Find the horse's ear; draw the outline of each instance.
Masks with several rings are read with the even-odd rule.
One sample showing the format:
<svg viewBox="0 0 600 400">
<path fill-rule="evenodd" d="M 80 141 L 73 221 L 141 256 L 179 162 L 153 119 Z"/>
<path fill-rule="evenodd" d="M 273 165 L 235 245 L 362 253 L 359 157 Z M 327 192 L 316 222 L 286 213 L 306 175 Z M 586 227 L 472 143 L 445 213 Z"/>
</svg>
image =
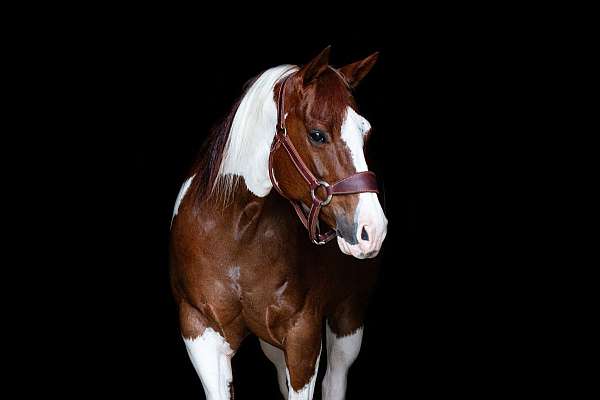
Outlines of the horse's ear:
<svg viewBox="0 0 600 400">
<path fill-rule="evenodd" d="M 308 84 L 317 78 L 321 73 L 327 69 L 328 65 L 331 46 L 328 46 L 323 50 L 314 58 L 307 64 L 301 68 L 300 73 L 303 78 L 304 85 Z"/>
<path fill-rule="evenodd" d="M 351 88 L 355 88 L 358 84 L 368 73 L 374 65 L 378 58 L 380 52 L 376 52 L 362 60 L 345 66 L 339 69 L 339 71 L 346 79 L 348 83 Z"/>
</svg>

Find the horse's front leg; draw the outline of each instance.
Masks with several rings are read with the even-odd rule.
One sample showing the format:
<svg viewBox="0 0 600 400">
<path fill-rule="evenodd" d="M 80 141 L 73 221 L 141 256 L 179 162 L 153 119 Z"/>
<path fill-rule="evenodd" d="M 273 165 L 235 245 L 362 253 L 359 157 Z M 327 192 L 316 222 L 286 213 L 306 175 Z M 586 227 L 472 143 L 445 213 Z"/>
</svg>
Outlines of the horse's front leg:
<svg viewBox="0 0 600 400">
<path fill-rule="evenodd" d="M 219 330 L 207 326 L 206 319 L 190 306 L 183 306 L 180 311 L 183 337 L 189 357 L 202 383 L 207 400 L 231 400 L 233 396 L 231 359 L 235 352 Z"/>
<path fill-rule="evenodd" d="M 287 381 L 287 370 L 284 352 L 278 348 L 260 339 L 260 345 L 264 353 L 271 362 L 275 365 L 277 372 L 278 383 L 281 393 L 285 400 L 289 399 L 288 398 L 289 392 Z"/>
<path fill-rule="evenodd" d="M 285 356 L 287 369 L 288 391 L 288 400 L 312 400 L 317 376 L 318 367 L 321 351 L 321 326 L 320 322 L 312 318 L 303 321 L 297 322 L 287 335 L 285 345 Z"/>
<path fill-rule="evenodd" d="M 327 360 L 328 365 L 322 386 L 323 400 L 344 400 L 346 391 L 348 370 L 357 357 L 360 351 L 363 333 L 362 326 L 354 330 L 346 332 L 336 331 L 332 330 L 329 323 L 327 323 L 326 332 Z"/>
</svg>

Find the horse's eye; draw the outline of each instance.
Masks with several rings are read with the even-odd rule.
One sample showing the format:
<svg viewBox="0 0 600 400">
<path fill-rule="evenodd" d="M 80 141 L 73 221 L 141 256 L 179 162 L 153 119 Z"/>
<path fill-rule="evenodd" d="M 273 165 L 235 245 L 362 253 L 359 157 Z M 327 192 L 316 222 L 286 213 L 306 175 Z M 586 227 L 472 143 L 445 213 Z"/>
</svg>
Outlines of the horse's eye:
<svg viewBox="0 0 600 400">
<path fill-rule="evenodd" d="M 326 138 L 325 134 L 317 129 L 311 129 L 309 133 L 311 140 L 317 143 L 324 143 L 326 142 Z"/>
</svg>

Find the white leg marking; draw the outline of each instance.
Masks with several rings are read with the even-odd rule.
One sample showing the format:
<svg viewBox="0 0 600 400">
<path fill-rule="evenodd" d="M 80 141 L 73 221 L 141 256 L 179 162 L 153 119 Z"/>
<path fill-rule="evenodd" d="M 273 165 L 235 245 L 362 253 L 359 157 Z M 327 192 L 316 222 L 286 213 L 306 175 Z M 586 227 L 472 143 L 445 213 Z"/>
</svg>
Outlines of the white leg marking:
<svg viewBox="0 0 600 400">
<path fill-rule="evenodd" d="M 230 384 L 232 384 L 232 380 L 231 359 L 234 353 L 230 346 L 220 334 L 211 328 L 206 328 L 202 335 L 193 339 L 183 338 L 190 358 L 195 369 L 201 380 L 207 400 L 230 400 Z"/>
<path fill-rule="evenodd" d="M 297 392 L 291 387 L 289 371 L 286 367 L 286 372 L 289 390 L 288 400 L 313 400 L 314 389 L 316 381 L 322 346 L 317 357 L 313 375 L 308 382 L 301 390 Z"/>
<path fill-rule="evenodd" d="M 323 400 L 344 400 L 346 391 L 348 370 L 357 357 L 360 350 L 364 328 L 360 328 L 348 336 L 340 337 L 333 333 L 327 324 L 326 330 L 327 350 L 327 357 L 328 367 L 322 384 Z"/>
<path fill-rule="evenodd" d="M 176 200 L 174 208 L 171 223 L 171 227 L 175 217 L 178 213 L 178 211 L 182 201 L 186 194 L 195 176 L 195 174 L 189 178 L 185 181 L 181 187 Z"/>
<path fill-rule="evenodd" d="M 267 357 L 275 366 L 277 370 L 277 375 L 279 387 L 281 392 L 283 396 L 286 400 L 288 399 L 288 391 L 285 358 L 283 351 L 278 348 L 271 345 L 259 339 L 260 344 L 262 349 L 264 353 Z"/>
</svg>

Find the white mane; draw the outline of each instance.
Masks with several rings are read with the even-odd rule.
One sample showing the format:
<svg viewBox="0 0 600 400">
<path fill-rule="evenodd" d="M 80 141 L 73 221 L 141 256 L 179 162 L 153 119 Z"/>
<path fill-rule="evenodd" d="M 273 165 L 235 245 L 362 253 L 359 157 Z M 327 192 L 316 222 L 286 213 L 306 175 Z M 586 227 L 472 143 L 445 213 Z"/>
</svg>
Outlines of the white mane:
<svg viewBox="0 0 600 400">
<path fill-rule="evenodd" d="M 269 193 L 272 187 L 269 177 L 268 168 L 268 160 L 271 144 L 274 138 L 277 119 L 277 110 L 274 98 L 274 85 L 285 76 L 295 71 L 297 67 L 290 65 L 282 65 L 267 70 L 260 75 L 247 91 L 240 103 L 233 120 L 219 170 L 220 186 L 226 199 L 231 195 L 238 176 L 243 177 L 247 187 L 255 196 L 264 197 Z"/>
</svg>

